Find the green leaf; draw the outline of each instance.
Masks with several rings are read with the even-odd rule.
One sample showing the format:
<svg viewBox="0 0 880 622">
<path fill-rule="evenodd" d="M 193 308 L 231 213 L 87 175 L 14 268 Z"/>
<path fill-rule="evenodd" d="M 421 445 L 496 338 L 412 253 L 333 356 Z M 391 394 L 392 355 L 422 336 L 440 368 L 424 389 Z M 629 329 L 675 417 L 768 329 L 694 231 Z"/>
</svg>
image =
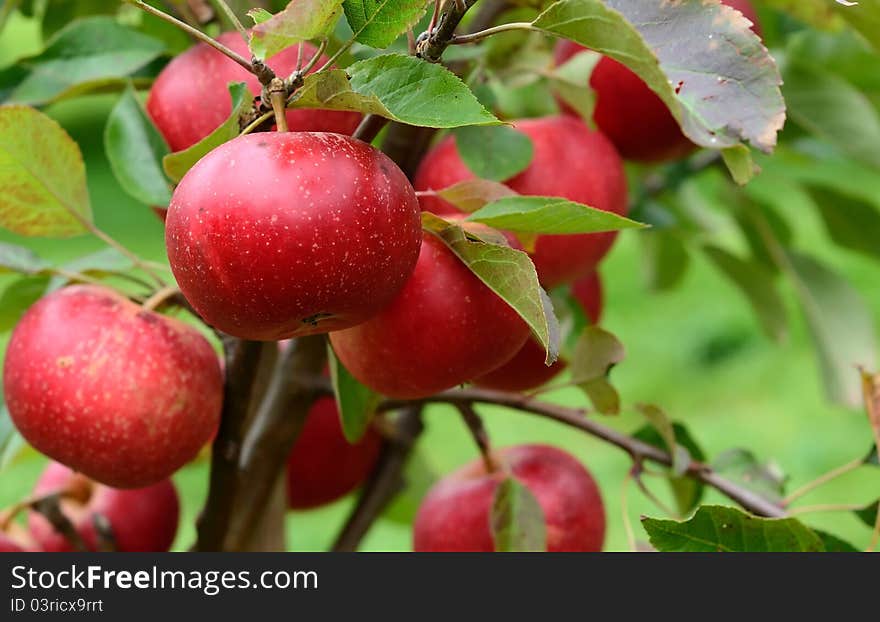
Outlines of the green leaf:
<svg viewBox="0 0 880 622">
<path fill-rule="evenodd" d="M 726 478 L 755 493 L 773 503 L 780 503 L 784 497 L 787 478 L 778 465 L 772 462 L 764 463 L 759 460 L 751 450 L 736 448 L 724 451 L 711 462 L 712 469 Z"/>
<path fill-rule="evenodd" d="M 297 93 L 290 107 L 356 111 L 376 114 L 392 120 L 412 125 L 439 128 L 449 128 L 471 125 L 497 125 L 501 122 L 480 104 L 468 87 L 454 74 L 440 65 L 431 64 L 411 56 L 399 54 L 385 54 L 354 63 L 345 70 L 330 70 L 306 76 L 303 86 Z"/>
<path fill-rule="evenodd" d="M 18 454 L 25 445 L 24 440 L 13 424 L 6 406 L 2 401 L 2 396 L 0 396 L 0 471 L 6 468 L 9 464 Z"/>
<path fill-rule="evenodd" d="M 847 542 L 829 533 L 817 529 L 813 529 L 814 533 L 821 539 L 825 548 L 825 552 L 839 552 L 850 553 L 861 552 L 848 542 Z"/>
<path fill-rule="evenodd" d="M 482 179 L 461 182 L 441 190 L 431 191 L 431 193 L 450 203 L 463 212 L 468 213 L 476 211 L 487 204 L 509 196 L 517 196 L 517 193 L 500 183 Z"/>
<path fill-rule="evenodd" d="M 0 333 L 4 333 L 12 329 L 18 322 L 29 307 L 42 297 L 46 293 L 49 282 L 49 276 L 34 276 L 32 277 L 25 277 L 12 282 L 0 294 Z"/>
<path fill-rule="evenodd" d="M 330 33 L 342 12 L 342 0 L 296 0 L 289 3 L 286 8 L 265 21 L 256 24 L 251 31 L 250 49 L 252 53 L 260 59 L 264 60 L 297 43 L 325 36 Z"/>
<path fill-rule="evenodd" d="M 625 358 L 625 350 L 623 344 L 612 334 L 597 326 L 589 325 L 584 328 L 574 347 L 574 352 L 569 366 L 572 382 L 585 392 L 598 412 L 607 415 L 620 414 L 620 397 L 608 378 L 610 370 Z"/>
<path fill-rule="evenodd" d="M 509 126 L 471 126 L 457 129 L 454 133 L 459 155 L 468 168 L 479 178 L 497 181 L 507 180 L 526 169 L 532 162 L 534 151 L 532 140 L 526 135 Z"/>
<path fill-rule="evenodd" d="M 484 284 L 501 298 L 522 317 L 540 343 L 547 351 L 546 364 L 551 366 L 557 359 L 559 351 L 560 329 L 549 297 L 539 284 L 535 268 L 527 254 L 503 245 L 491 244 L 465 232 L 461 226 L 449 223 L 432 214 L 425 212 L 422 216 L 423 228 L 443 241 Z"/>
<path fill-rule="evenodd" d="M 861 0 L 857 4 L 846 6 L 838 2 L 831 4 L 832 8 L 836 9 L 837 13 L 864 36 L 873 45 L 876 50 L 880 51 L 880 0 Z"/>
<path fill-rule="evenodd" d="M 877 447 L 872 447 L 872 448 L 865 458 L 864 463 L 865 465 L 880 466 L 880 456 L 878 456 L 878 451 Z"/>
<path fill-rule="evenodd" d="M 415 25 L 424 14 L 429 0 L 345 0 L 343 6 L 347 20 L 357 42 L 376 48 L 386 48 L 402 34 Z"/>
<path fill-rule="evenodd" d="M 267 21 L 273 17 L 272 13 L 263 8 L 253 8 L 248 10 L 246 14 L 252 19 L 255 25 L 260 24 Z"/>
<path fill-rule="evenodd" d="M 838 245 L 880 260 L 880 246 L 877 242 L 876 232 L 880 230 L 880 212 L 876 206 L 861 199 L 845 195 L 828 188 L 815 187 L 810 189 L 810 193 L 821 216 L 829 236 Z"/>
<path fill-rule="evenodd" d="M 757 261 L 745 261 L 718 247 L 706 245 L 703 250 L 707 257 L 746 297 L 760 321 L 765 333 L 772 339 L 779 341 L 783 339 L 787 333 L 787 312 L 784 301 L 775 285 L 774 274 Z"/>
<path fill-rule="evenodd" d="M 854 511 L 854 513 L 863 523 L 872 528 L 877 524 L 878 510 L 880 507 L 880 499 L 858 510 Z"/>
<path fill-rule="evenodd" d="M 821 538 L 814 532 L 795 519 L 769 519 L 752 516 L 734 508 L 719 506 L 701 506 L 690 520 L 683 522 L 646 518 L 642 518 L 642 524 L 649 536 L 651 544 L 660 552 L 825 552 L 825 546 Z"/>
<path fill-rule="evenodd" d="M 868 98 L 845 80 L 826 71 L 798 62 L 790 62 L 784 73 L 785 82 L 784 91 L 790 117 L 802 127 L 839 148 L 842 152 L 867 165 L 880 169 L 880 117 Z"/>
<path fill-rule="evenodd" d="M 733 179 L 738 185 L 745 185 L 760 171 L 754 162 L 750 151 L 745 145 L 735 145 L 721 150 L 722 159 L 730 172 Z"/>
<path fill-rule="evenodd" d="M 685 447 L 677 442 L 675 428 L 672 421 L 662 409 L 654 405 L 646 404 L 638 404 L 636 408 L 656 431 L 665 444 L 665 448 L 672 458 L 671 471 L 677 476 L 682 476 L 689 466 L 693 458 Z"/>
<path fill-rule="evenodd" d="M 166 155 L 162 160 L 165 173 L 175 182 L 179 182 L 190 168 L 205 155 L 222 144 L 238 136 L 240 131 L 239 122 L 239 117 L 252 100 L 252 96 L 245 83 L 229 83 L 229 90 L 232 101 L 232 111 L 229 117 L 217 128 L 210 134 L 199 142 L 184 150 Z"/>
<path fill-rule="evenodd" d="M 548 76 L 550 84 L 557 96 L 571 108 L 577 112 L 585 122 L 592 126 L 595 103 L 595 92 L 586 86 L 597 62 L 601 59 L 601 55 L 587 51 L 573 56 L 562 65 L 554 69 Z"/>
<path fill-rule="evenodd" d="M 680 514 L 685 515 L 692 511 L 701 501 L 705 487 L 702 483 L 693 478 L 685 476 L 676 476 L 670 473 L 668 479 L 671 488 Z M 705 461 L 705 454 L 690 434 L 687 428 L 682 424 L 673 422 L 672 426 L 677 443 L 686 450 L 693 459 L 701 462 Z M 663 450 L 667 450 L 667 446 L 663 438 L 653 425 L 647 424 L 634 433 L 633 437 Z"/>
<path fill-rule="evenodd" d="M 8 272 L 32 275 L 39 273 L 48 267 L 48 264 L 28 248 L 4 242 L 0 242 L 0 273 L 6 273 Z"/>
<path fill-rule="evenodd" d="M 114 18 L 104 16 L 75 20 L 50 39 L 43 51 L 35 56 L 20 60 L 16 65 L 0 72 L 0 98 L 13 103 L 40 105 L 111 84 L 123 83 L 123 79 L 159 56 L 165 47 L 162 42 L 119 24 Z"/>
<path fill-rule="evenodd" d="M 357 381 L 340 362 L 333 351 L 328 340 L 327 345 L 328 363 L 330 370 L 331 379 L 344 435 L 350 443 L 355 443 L 361 439 L 368 428 L 381 396 Z"/>
<path fill-rule="evenodd" d="M 84 222 L 90 222 L 92 217 L 83 159 L 79 147 L 56 122 L 37 110 L 24 106 L 13 105 L 0 107 L 0 225 L 20 235 L 54 237 L 67 237 L 88 232 Z"/>
<path fill-rule="evenodd" d="M 87 254 L 65 263 L 59 267 L 67 272 L 76 273 L 98 278 L 128 273 L 134 268 L 134 264 L 130 258 L 114 248 L 109 247 Z M 48 286 L 48 291 L 53 291 L 69 282 L 69 278 L 59 275 L 54 275 L 51 279 Z"/>
<path fill-rule="evenodd" d="M 426 494 L 439 479 L 440 475 L 423 451 L 420 450 L 421 445 L 417 445 L 410 455 L 404 468 L 403 477 L 405 484 L 403 489 L 391 502 L 387 510 L 383 512 L 382 517 L 404 525 L 408 528 L 412 526 L 419 507 Z"/>
<path fill-rule="evenodd" d="M 684 277 L 690 264 L 690 256 L 684 244 L 677 235 L 660 229 L 656 229 L 638 237 L 645 252 L 643 264 L 646 274 L 648 285 L 653 291 L 669 291 L 678 285 Z"/>
<path fill-rule="evenodd" d="M 533 22 L 534 26 L 556 36 L 565 37 L 623 63 L 640 76 L 665 103 L 680 123 L 685 134 L 697 144 L 716 149 L 732 147 L 745 140 L 763 151 L 772 151 L 785 117 L 785 106 L 779 87 L 781 80 L 774 61 L 757 36 L 749 30 L 749 22 L 727 6 L 695 0 L 647 3 L 642 0 L 561 0 L 548 8 Z"/>
<path fill-rule="evenodd" d="M 543 510 L 535 497 L 528 489 L 513 478 L 507 477 L 499 484 L 495 491 L 491 512 L 491 524 L 495 550 L 499 552 L 545 552 L 547 548 L 547 528 Z"/>
<path fill-rule="evenodd" d="M 859 365 L 870 369 L 876 367 L 877 344 L 872 315 L 859 295 L 848 282 L 814 259 L 793 253 L 790 258 L 799 297 L 820 358 L 823 380 L 830 399 L 847 405 L 858 406 L 862 404 L 861 381 L 854 369 Z"/>
<path fill-rule="evenodd" d="M 104 142 L 105 152 L 115 176 L 124 190 L 138 200 L 148 205 L 167 206 L 171 199 L 171 189 L 162 169 L 161 160 L 169 151 L 168 146 L 140 105 L 133 88 L 129 86 L 109 115 L 104 133 Z"/>
<path fill-rule="evenodd" d="M 643 228 L 645 225 L 616 214 L 557 197 L 527 196 L 518 195 L 499 199 L 485 206 L 468 216 L 468 220 L 479 222 L 498 228 L 520 233 L 551 234 L 576 234 L 615 231 L 632 228 Z"/>
</svg>

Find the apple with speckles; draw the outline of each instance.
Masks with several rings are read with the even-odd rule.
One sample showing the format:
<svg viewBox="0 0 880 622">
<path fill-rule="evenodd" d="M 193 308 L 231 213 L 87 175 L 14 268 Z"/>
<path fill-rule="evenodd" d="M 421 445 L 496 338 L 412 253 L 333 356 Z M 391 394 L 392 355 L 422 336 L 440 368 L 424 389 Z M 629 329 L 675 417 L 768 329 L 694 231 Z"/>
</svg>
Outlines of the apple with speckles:
<svg viewBox="0 0 880 622">
<path fill-rule="evenodd" d="M 545 362 L 545 349 L 531 336 L 513 358 L 502 366 L 474 380 L 474 384 L 484 388 L 512 392 L 528 391 L 542 386 L 554 378 L 565 369 L 567 363 L 561 358 L 549 367 Z M 594 272 L 572 285 L 572 295 L 579 302 L 589 319 L 594 323 L 598 323 L 602 313 L 602 285 L 598 273 Z"/>
<path fill-rule="evenodd" d="M 124 552 L 164 552 L 170 549 L 177 531 L 179 516 L 179 502 L 177 493 L 171 480 L 166 479 L 145 488 L 133 489 L 114 489 L 95 482 L 54 461 L 49 464 L 40 477 L 33 492 L 36 497 L 62 492 L 61 509 L 90 550 L 98 550 L 100 539 L 95 529 L 95 515 L 101 515 L 109 523 L 109 533 L 116 551 Z M 73 550 L 71 543 L 40 514 L 32 511 L 28 518 L 28 528 L 33 539 L 44 552 L 65 552 Z"/>
<path fill-rule="evenodd" d="M 243 135 L 219 147 L 204 157 L 187 173 L 173 194 L 166 221 L 166 246 L 171 267 L 184 296 L 207 323 L 226 333 L 249 340 L 278 340 L 348 328 L 371 318 L 390 302 L 408 279 L 417 260 L 422 237 L 418 199 L 405 175 L 390 158 L 364 142 L 337 134 L 300 132 Z"/>
<path fill-rule="evenodd" d="M 425 234 L 417 264 L 411 276 L 397 297 L 372 319 L 346 330 L 330 333 L 330 339 L 336 354 L 344 365 L 360 382 L 389 397 L 404 399 L 421 398 L 458 385 L 502 365 L 520 349 L 530 333 L 529 328 L 512 308 L 485 285 L 436 236 Z"/>
<path fill-rule="evenodd" d="M 662 100 L 648 87 L 642 79 L 624 65 L 608 57 L 602 57 L 595 66 L 589 82 L 596 95 L 594 120 L 599 129 L 610 139 L 625 159 L 643 162 L 664 162 L 687 156 L 696 146 L 683 134 L 677 122 Z M 748 0 L 723 0 L 723 3 L 739 11 L 752 22 L 752 28 L 760 37 L 760 28 L 756 12 Z M 570 40 L 562 40 L 557 45 L 555 52 L 556 63 L 560 65 L 586 49 Z M 578 112 L 561 102 L 561 106 L 566 113 L 577 116 Z"/>
<path fill-rule="evenodd" d="M 192 459 L 217 430 L 221 408 L 223 381 L 217 355 L 207 340 L 191 326 L 142 308 L 111 289 L 93 285 L 74 285 L 50 293 L 29 309 L 15 328 L 7 350 L 3 372 L 5 397 L 12 421 L 27 441 L 40 452 L 102 483 L 119 488 L 140 488 L 160 481 Z"/>
<path fill-rule="evenodd" d="M 473 462 L 448 475 L 435 484 L 420 505 L 414 524 L 414 550 L 418 552 L 490 552 L 494 550 L 490 518 L 494 495 L 499 484 L 508 473 L 532 493 L 543 510 L 547 533 L 547 550 L 551 552 L 597 552 L 602 550 L 605 532 L 605 512 L 600 492 L 591 475 L 577 459 L 562 450 L 546 445 L 520 445 L 497 450 L 493 455 L 501 468 L 489 474 L 482 459 Z"/>
<path fill-rule="evenodd" d="M 334 397 L 324 397 L 318 399 L 310 408 L 304 426 L 292 448 L 287 463 L 287 487 L 289 508 L 298 510 L 314 508 L 333 502 L 355 489 L 366 479 L 376 463 L 381 446 L 381 436 L 373 427 L 369 427 L 363 437 L 354 444 L 349 443 L 343 433 L 338 409 Z"/>
<path fill-rule="evenodd" d="M 514 127 L 531 138 L 534 148 L 533 161 L 527 169 L 503 183 L 522 195 L 556 196 L 622 215 L 627 213 L 627 184 L 621 160 L 613 146 L 601 133 L 591 130 L 580 120 L 570 116 L 555 116 L 513 122 Z M 616 236 L 615 232 L 577 235 L 542 235 L 537 238 L 534 251 L 530 253 L 542 285 L 549 289 L 575 280 L 590 273 L 611 248 Z M 459 156 L 454 136 L 447 136 L 428 153 L 419 166 L 414 183 L 417 191 L 440 190 L 475 177 Z M 421 209 L 442 215 L 458 213 L 457 209 L 446 201 L 432 196 L 421 196 Z"/>
<path fill-rule="evenodd" d="M 231 113 L 231 101 L 227 88 L 229 82 L 245 82 L 253 95 L 258 96 L 262 88 L 254 75 L 220 52 L 204 43 L 199 43 L 170 62 L 157 77 L 150 91 L 146 104 L 146 110 L 173 151 L 183 150 L 203 139 L 226 120 Z M 355 112 L 308 109 L 290 109 L 286 114 L 290 131 L 322 131 L 352 134 L 360 121 L 361 115 Z M 281 77 L 286 78 L 296 69 L 299 55 L 297 44 L 269 58 L 267 64 Z M 243 38 L 236 32 L 226 32 L 217 38 L 220 43 L 249 59 L 251 55 Z M 309 60 L 317 51 L 310 43 L 303 43 L 303 59 Z M 328 59 L 323 55 L 312 71 L 322 66 Z"/>
</svg>

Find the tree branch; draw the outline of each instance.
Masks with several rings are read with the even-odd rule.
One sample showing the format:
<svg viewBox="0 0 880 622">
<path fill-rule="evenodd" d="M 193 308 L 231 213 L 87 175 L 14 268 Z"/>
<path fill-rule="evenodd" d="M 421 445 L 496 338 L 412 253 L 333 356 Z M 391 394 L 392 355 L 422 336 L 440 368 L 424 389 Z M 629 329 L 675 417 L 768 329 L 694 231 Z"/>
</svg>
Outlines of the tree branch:
<svg viewBox="0 0 880 622">
<path fill-rule="evenodd" d="M 486 471 L 490 473 L 497 471 L 499 468 L 492 456 L 489 438 L 482 420 L 476 412 L 471 403 L 459 403 L 457 407 L 477 446 L 481 455 Z"/>
<path fill-rule="evenodd" d="M 423 428 L 420 405 L 412 405 L 403 410 L 395 423 L 393 433 L 385 439 L 377 464 L 363 487 L 357 504 L 349 516 L 332 547 L 333 551 L 355 551 L 371 526 L 392 500 L 405 487 L 405 481 L 402 473 L 408 458 Z"/>
</svg>

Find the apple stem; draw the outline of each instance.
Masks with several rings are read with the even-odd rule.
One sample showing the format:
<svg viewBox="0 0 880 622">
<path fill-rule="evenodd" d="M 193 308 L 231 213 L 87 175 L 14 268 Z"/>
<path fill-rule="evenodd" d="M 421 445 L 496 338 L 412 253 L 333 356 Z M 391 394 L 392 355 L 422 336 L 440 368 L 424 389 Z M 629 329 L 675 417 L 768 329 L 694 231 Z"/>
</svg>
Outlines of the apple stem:
<svg viewBox="0 0 880 622">
<path fill-rule="evenodd" d="M 158 290 L 143 302 L 142 307 L 145 311 L 155 311 L 157 308 L 170 299 L 181 294 L 181 290 L 175 286 L 166 286 Z"/>
<path fill-rule="evenodd" d="M 500 466 L 494 458 L 492 454 L 488 433 L 481 418 L 476 412 L 471 402 L 463 402 L 456 405 L 479 450 L 487 473 L 494 473 L 500 471 Z"/>
<path fill-rule="evenodd" d="M 256 74 L 256 72 L 250 61 L 194 27 L 140 0 L 124 0 L 124 1 L 137 7 L 146 12 L 172 24 L 191 35 L 200 41 L 206 43 L 237 63 L 250 72 Z"/>
<path fill-rule="evenodd" d="M 286 87 L 282 79 L 275 77 L 270 83 L 267 90 L 276 123 L 277 131 L 284 132 L 288 132 L 288 126 L 286 116 L 286 102 L 287 96 Z"/>
</svg>

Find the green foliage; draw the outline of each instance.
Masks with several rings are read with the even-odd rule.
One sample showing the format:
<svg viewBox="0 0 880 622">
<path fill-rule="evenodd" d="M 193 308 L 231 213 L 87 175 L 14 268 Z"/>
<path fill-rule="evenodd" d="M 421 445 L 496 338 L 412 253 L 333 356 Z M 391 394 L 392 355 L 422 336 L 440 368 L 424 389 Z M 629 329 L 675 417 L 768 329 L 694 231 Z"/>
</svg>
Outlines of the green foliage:
<svg viewBox="0 0 880 622">
<path fill-rule="evenodd" d="M 491 524 L 495 550 L 501 552 L 542 552 L 547 550 L 547 529 L 543 511 L 534 495 L 523 485 L 511 477 L 507 477 L 496 488 L 491 511 Z"/>
<path fill-rule="evenodd" d="M 121 25 L 111 18 L 100 16 L 75 21 L 56 34 L 41 53 L 22 60 L 15 65 L 0 72 L 0 100 L 12 103 L 39 105 L 101 89 L 125 87 L 125 78 L 146 65 L 165 50 L 162 42 Z"/>
<path fill-rule="evenodd" d="M 734 448 L 721 453 L 712 461 L 711 468 L 726 478 L 774 503 L 781 502 L 785 493 L 785 488 L 787 477 L 776 464 L 771 462 L 767 463 L 760 461 L 751 450 L 738 448 Z"/>
<path fill-rule="evenodd" d="M 468 220 L 515 232 L 539 234 L 575 234 L 604 232 L 645 227 L 642 224 L 610 212 L 591 207 L 561 198 L 517 195 L 519 196 L 504 197 L 484 206 L 468 216 Z"/>
<path fill-rule="evenodd" d="M 424 14 L 429 0 L 345 0 L 343 6 L 346 18 L 356 40 L 361 43 L 376 48 L 386 48 L 408 29 L 415 25 Z"/>
<path fill-rule="evenodd" d="M 122 188 L 133 197 L 146 204 L 164 207 L 171 201 L 171 189 L 161 166 L 162 158 L 170 152 L 168 146 L 142 108 L 133 88 L 129 87 L 123 94 L 109 116 L 104 134 L 105 151 L 114 173 Z"/>
<path fill-rule="evenodd" d="M 693 458 L 686 447 L 677 441 L 675 425 L 663 409 L 651 404 L 638 404 L 637 409 L 647 420 L 650 425 L 664 442 L 666 450 L 672 458 L 671 468 L 674 476 L 682 476 L 690 465 Z"/>
<path fill-rule="evenodd" d="M 504 245 L 488 243 L 468 233 L 460 226 L 449 223 L 429 213 L 422 213 L 423 227 L 444 242 L 482 282 L 514 309 L 530 327 L 532 332 L 547 352 L 546 363 L 551 365 L 558 357 L 560 336 L 559 325 L 549 297 L 539 284 L 535 268 L 527 254 Z"/>
<path fill-rule="evenodd" d="M 13 105 L 0 108 L 0 215 L 0 225 L 20 235 L 54 237 L 67 237 L 87 232 L 85 224 L 91 220 L 91 210 L 82 155 L 78 146 L 56 122 L 38 111 L 24 106 Z"/>
<path fill-rule="evenodd" d="M 526 169 L 532 162 L 534 151 L 531 139 L 526 135 L 508 126 L 471 126 L 455 130 L 456 145 L 461 159 L 476 176 L 483 179 L 498 181 L 509 179 Z"/>
<path fill-rule="evenodd" d="M 486 205 L 505 197 L 518 195 L 506 186 L 497 182 L 480 179 L 461 182 L 444 189 L 436 190 L 434 194 L 453 205 L 458 209 L 466 213 L 474 212 Z"/>
<path fill-rule="evenodd" d="M 878 508 L 880 508 L 880 499 L 854 512 L 855 515 L 865 524 L 872 529 L 876 525 L 878 516 Z"/>
<path fill-rule="evenodd" d="M 0 273 L 9 272 L 24 274 L 37 274 L 46 268 L 47 264 L 35 253 L 31 250 L 27 248 L 8 243 L 0 242 Z"/>
<path fill-rule="evenodd" d="M 612 334 L 599 327 L 590 325 L 584 328 L 575 345 L 569 367 L 571 376 L 571 381 L 584 391 L 597 411 L 606 415 L 615 415 L 620 413 L 620 397 L 608 378 L 611 369 L 625 359 L 625 350 L 623 344 Z"/>
<path fill-rule="evenodd" d="M 0 334 L 10 331 L 18 322 L 27 309 L 46 293 L 50 278 L 44 275 L 25 277 L 17 280 L 8 285 L 0 294 Z"/>
<path fill-rule="evenodd" d="M 341 363 L 336 356 L 328 340 L 327 347 L 328 363 L 334 394 L 339 412 L 343 432 L 347 440 L 351 443 L 355 443 L 361 439 L 367 430 L 380 400 L 381 396 L 356 380 Z"/>
<path fill-rule="evenodd" d="M 705 487 L 699 480 L 684 476 L 677 476 L 673 473 L 669 473 L 668 480 L 680 515 L 686 515 L 698 506 L 702 498 Z M 701 462 L 705 462 L 705 454 L 684 425 L 673 421 L 672 428 L 676 443 L 686 450 L 692 459 Z M 667 442 L 655 426 L 648 424 L 633 433 L 633 437 L 661 449 L 668 450 Z"/>
<path fill-rule="evenodd" d="M 294 96 L 291 107 L 346 110 L 377 114 L 384 117 L 412 125 L 438 128 L 498 124 L 498 120 L 482 106 L 467 86 L 446 68 L 400 54 L 387 54 L 356 62 L 344 70 L 331 70 L 306 76 L 304 85 Z"/>
<path fill-rule="evenodd" d="M 826 547 L 821 537 L 794 518 L 770 519 L 755 517 L 733 508 L 718 506 L 701 506 L 690 520 L 683 522 L 646 518 L 642 518 L 642 524 L 649 535 L 651 544 L 660 552 L 826 552 Z"/>
<path fill-rule="evenodd" d="M 190 168 L 207 153 L 226 142 L 238 136 L 240 130 L 239 125 L 239 119 L 242 113 L 251 102 L 251 94 L 245 83 L 229 83 L 229 90 L 232 103 L 232 111 L 229 117 L 209 135 L 197 143 L 184 150 L 166 155 L 162 161 L 164 170 L 168 177 L 178 183 Z"/>
<path fill-rule="evenodd" d="M 727 7 L 691 0 L 675 3 L 647 4 L 639 0 L 562 0 L 552 5 L 532 23 L 545 32 L 570 39 L 617 60 L 636 72 L 666 104 L 679 120 L 686 135 L 698 144 L 715 149 L 732 147 L 745 140 L 761 150 L 770 151 L 775 145 L 777 132 L 784 122 L 784 104 L 779 88 L 781 79 L 772 59 L 743 19 L 732 19 L 737 14 Z M 689 43 L 686 57 L 672 41 L 686 36 Z M 741 182 L 745 171 L 739 155 L 734 170 Z M 745 85 L 738 76 L 749 76 Z"/>
<path fill-rule="evenodd" d="M 251 31 L 250 49 L 255 56 L 264 60 L 289 47 L 300 42 L 325 36 L 331 31 L 342 12 L 342 0 L 299 0 L 288 4 L 286 8 L 265 21 L 258 22 Z"/>
</svg>

